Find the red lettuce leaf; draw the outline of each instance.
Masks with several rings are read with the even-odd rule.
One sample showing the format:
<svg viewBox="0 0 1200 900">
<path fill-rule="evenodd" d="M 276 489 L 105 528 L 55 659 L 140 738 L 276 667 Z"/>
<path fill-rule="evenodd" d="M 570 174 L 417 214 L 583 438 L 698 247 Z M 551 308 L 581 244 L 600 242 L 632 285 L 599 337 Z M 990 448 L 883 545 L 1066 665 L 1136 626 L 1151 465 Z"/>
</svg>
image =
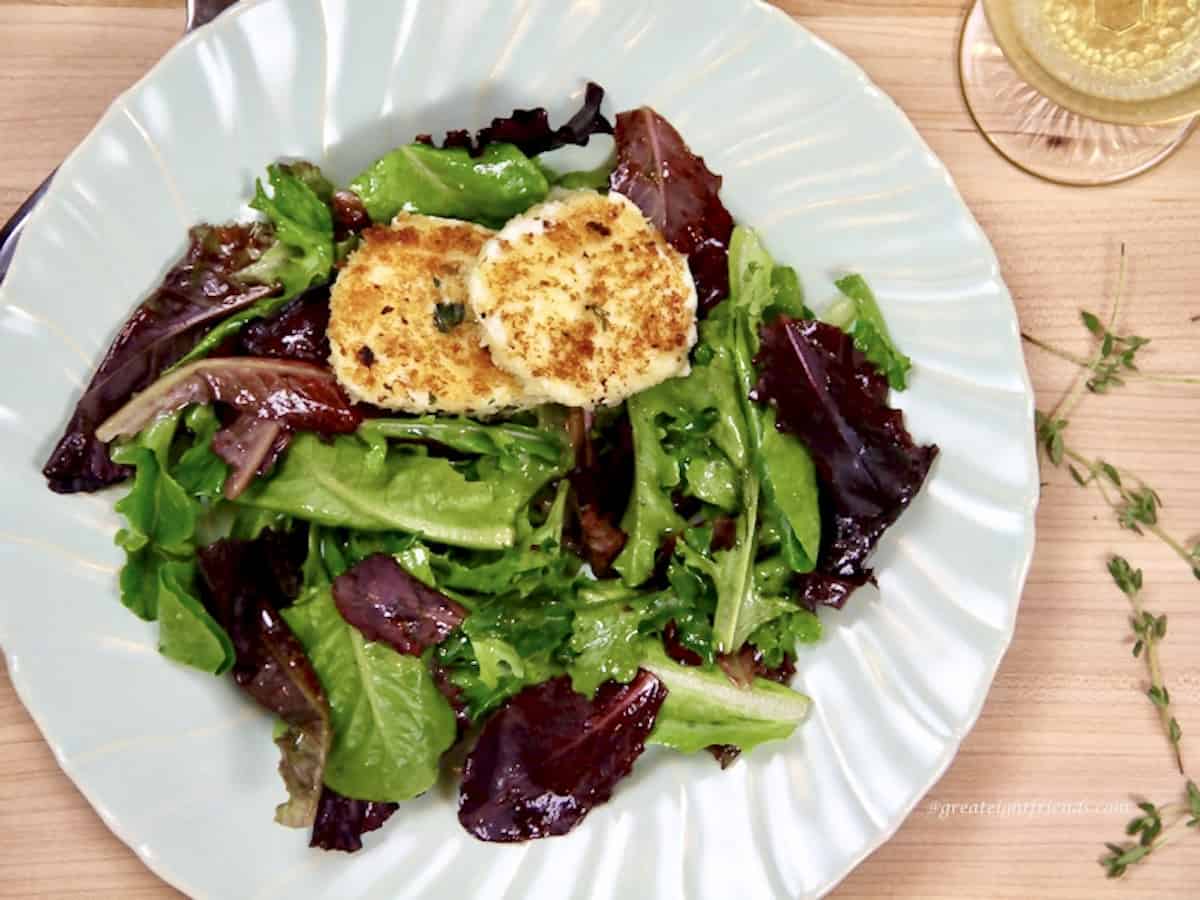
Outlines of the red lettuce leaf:
<svg viewBox="0 0 1200 900">
<path fill-rule="evenodd" d="M 735 745 L 725 744 L 716 744 L 706 748 L 719 764 L 722 770 L 727 769 L 741 754 L 741 749 Z"/>
<path fill-rule="evenodd" d="M 718 656 L 717 663 L 734 684 L 742 688 L 750 688 L 756 678 L 766 679 L 784 685 L 789 685 L 796 672 L 794 658 L 787 654 L 778 666 L 769 667 L 765 664 L 763 654 L 751 645 L 746 643 L 738 653 Z M 707 749 L 723 770 L 729 767 L 741 754 L 741 749 L 735 745 L 727 744 L 710 745 Z"/>
<path fill-rule="evenodd" d="M 575 466 L 568 476 L 573 492 L 573 516 L 568 527 L 568 542 L 586 559 L 595 575 L 601 578 L 611 575 L 613 562 L 623 549 L 628 535 L 618 526 L 632 489 L 634 474 L 632 430 L 627 415 L 622 415 L 611 430 L 612 440 L 600 448 L 592 437 L 593 413 L 580 409 L 572 409 L 567 420 L 567 429 L 574 450 Z"/>
<path fill-rule="evenodd" d="M 356 852 L 362 848 L 362 835 L 380 828 L 398 808 L 397 803 L 356 800 L 346 797 L 325 786 L 321 794 L 313 826 L 310 847 L 348 852 Z"/>
<path fill-rule="evenodd" d="M 273 242 L 271 227 L 260 225 L 198 226 L 189 232 L 189 246 L 183 258 L 167 273 L 160 287 L 138 307 L 116 336 L 85 391 L 43 471 L 51 490 L 62 493 L 97 490 L 125 479 L 131 470 L 111 462 L 105 443 L 97 438 L 94 430 L 136 392 L 145 388 L 194 346 L 212 323 L 275 292 L 275 287 L 242 283 L 235 275 L 258 259 Z"/>
<path fill-rule="evenodd" d="M 163 377 L 116 412 L 95 431 L 101 441 L 137 434 L 158 416 L 192 404 L 221 403 L 231 406 L 238 414 L 234 421 L 215 436 L 212 447 L 233 469 L 225 483 L 224 495 L 234 500 L 258 474 L 267 471 L 286 446 L 292 431 L 313 431 L 325 434 L 347 433 L 356 429 L 363 415 L 346 401 L 331 371 L 309 363 L 261 358 L 232 357 L 197 360 Z"/>
<path fill-rule="evenodd" d="M 785 655 L 784 659 L 778 666 L 769 667 L 765 664 L 763 653 L 749 644 L 745 644 L 737 654 L 721 654 L 717 659 L 718 664 L 733 683 L 739 687 L 748 688 L 752 686 L 754 679 L 759 678 L 769 680 L 784 685 L 788 685 L 796 672 L 794 660 L 790 655 Z"/>
<path fill-rule="evenodd" d="M 162 378 L 123 407 L 96 430 L 102 440 L 135 435 L 158 416 L 194 404 L 217 402 L 228 404 L 241 413 L 278 423 L 293 430 L 317 431 L 324 434 L 347 433 L 356 429 L 362 417 L 344 398 L 331 371 L 306 363 L 280 360 L 237 357 L 204 359 L 189 364 Z"/>
<path fill-rule="evenodd" d="M 432 669 L 435 685 L 454 711 L 459 739 L 463 736 L 472 723 L 469 711 L 467 698 L 464 689 L 452 681 L 452 674 L 450 669 L 435 660 L 432 664 Z"/>
<path fill-rule="evenodd" d="M 250 323 L 240 332 L 232 355 L 286 359 L 322 365 L 327 364 L 330 348 L 326 332 L 330 315 L 328 286 L 323 286 L 309 291 L 289 303 L 273 316 Z"/>
<path fill-rule="evenodd" d="M 291 827 L 305 827 L 314 821 L 332 734 L 328 701 L 320 682 L 301 645 L 278 611 L 299 593 L 301 567 L 306 551 L 303 530 L 290 535 L 267 529 L 254 541 L 221 540 L 198 551 L 198 559 L 205 586 L 204 597 L 207 610 L 229 635 L 236 653 L 232 674 L 236 683 L 262 706 L 280 718 L 288 728 L 275 740 L 281 751 L 280 772 L 291 798 L 276 810 L 276 820 Z"/>
<path fill-rule="evenodd" d="M 679 636 L 679 628 L 677 623 L 673 618 L 665 626 L 662 635 L 664 650 L 672 660 L 686 666 L 701 666 L 704 661 L 700 654 L 683 644 Z"/>
<path fill-rule="evenodd" d="M 466 617 L 466 610 L 456 602 L 424 584 L 405 571 L 393 557 L 384 553 L 376 553 L 364 559 L 333 581 L 333 592 L 335 603 L 342 617 L 370 641 L 385 643 L 401 654 L 420 656 L 426 649 L 442 642 Z"/>
<path fill-rule="evenodd" d="M 257 475 L 266 475 L 290 442 L 291 431 L 276 421 L 261 419 L 249 413 L 241 413 L 230 424 L 213 435 L 212 450 L 230 466 L 230 472 L 224 483 L 223 494 L 228 499 L 236 499 Z"/>
<path fill-rule="evenodd" d="M 581 146 L 586 145 L 593 134 L 613 134 L 612 124 L 599 112 L 606 92 L 599 84 L 588 82 L 583 105 L 567 123 L 555 129 L 550 126 L 548 113 L 544 108 L 516 109 L 507 117 L 494 119 L 490 125 L 478 131 L 473 139 L 467 130 L 455 130 L 447 133 L 442 144 L 442 148 L 465 148 L 475 157 L 488 145 L 494 143 L 507 143 L 515 145 L 521 152 L 530 157 L 571 144 Z M 419 135 L 416 140 L 423 143 L 434 144 L 430 135 Z"/>
<path fill-rule="evenodd" d="M 466 830 L 482 841 L 514 842 L 568 833 L 593 807 L 608 800 L 616 783 L 630 772 L 654 724 L 668 689 L 653 675 L 641 669 L 630 684 L 605 683 L 591 700 L 573 691 L 568 677 L 562 676 L 524 689 L 489 719 L 465 764 L 459 802 L 459 821 Z"/>
<path fill-rule="evenodd" d="M 811 608 L 821 604 L 840 606 L 852 590 L 872 578 L 865 562 L 884 532 L 895 521 L 919 491 L 939 448 L 916 445 L 904 426 L 902 413 L 887 406 L 887 380 L 854 346 L 852 338 L 835 327 L 811 320 L 793 320 L 782 317 L 762 329 L 762 346 L 756 361 L 761 375 L 753 397 L 777 407 L 777 428 L 800 439 L 812 453 L 823 495 L 824 538 L 815 573 L 802 577 L 801 600 Z"/>
<path fill-rule="evenodd" d="M 352 234 L 359 233 L 371 224 L 370 217 L 361 198 L 354 191 L 344 190 L 334 192 L 331 198 L 331 205 L 334 227 L 334 235 L 336 240 L 340 241 Z"/>
<path fill-rule="evenodd" d="M 617 116 L 615 135 L 618 163 L 610 178 L 611 189 L 632 200 L 676 249 L 687 257 L 696 285 L 701 313 L 706 313 L 729 294 L 728 249 L 734 226 L 733 218 L 718 197 L 723 178 L 709 171 L 702 158 L 693 154 L 681 136 L 669 122 L 651 108 L 643 107 Z"/>
</svg>

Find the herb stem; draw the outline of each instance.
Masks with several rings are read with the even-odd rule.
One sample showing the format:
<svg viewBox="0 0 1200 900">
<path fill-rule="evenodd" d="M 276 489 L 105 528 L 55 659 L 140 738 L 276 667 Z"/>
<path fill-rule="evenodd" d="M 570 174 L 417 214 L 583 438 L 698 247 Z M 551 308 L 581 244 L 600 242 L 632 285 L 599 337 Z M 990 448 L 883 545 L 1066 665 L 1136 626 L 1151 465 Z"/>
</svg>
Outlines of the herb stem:
<svg viewBox="0 0 1200 900">
<path fill-rule="evenodd" d="M 1106 487 L 1102 460 L 1089 458 L 1064 444 L 1063 456 L 1084 468 L 1095 483 L 1105 502 L 1114 512 L 1120 513 L 1122 509 L 1120 501 L 1114 499 Z M 1183 543 L 1166 532 L 1159 524 L 1141 521 L 1139 527 L 1157 538 L 1191 568 L 1195 572 L 1200 564 L 1200 559 L 1185 547 Z M 1142 478 L 1130 470 L 1114 466 L 1113 468 L 1123 479 L 1137 481 L 1140 487 L 1145 488 L 1146 484 Z M 1123 485 L 1114 485 L 1120 496 L 1120 500 L 1128 503 L 1134 500 L 1130 493 Z"/>
<path fill-rule="evenodd" d="M 1157 688 L 1161 694 L 1164 690 L 1164 681 L 1159 653 L 1159 637 L 1153 634 L 1145 639 L 1145 653 L 1152 687 Z M 1180 741 L 1171 739 L 1171 724 L 1173 717 L 1169 702 L 1161 704 L 1155 704 L 1164 732 L 1173 751 L 1180 774 L 1185 772 Z M 1135 621 L 1143 621 L 1145 617 L 1145 610 L 1139 589 L 1128 595 L 1132 607 L 1134 611 Z"/>
<path fill-rule="evenodd" d="M 1067 393 L 1052 410 L 1049 419 L 1054 421 L 1067 419 L 1084 395 L 1087 385 L 1087 380 L 1082 372 L 1077 375 L 1076 379 Z M 1111 331 L 1115 324 L 1123 299 L 1127 275 L 1126 245 L 1122 242 L 1120 252 L 1120 264 L 1117 287 L 1110 312 L 1107 329 Z M 1083 371 L 1094 371 L 1104 357 L 1103 344 L 1099 344 Z"/>
<path fill-rule="evenodd" d="M 1197 830 L 1196 826 L 1200 821 L 1197 808 L 1200 794 L 1194 783 L 1189 781 L 1187 785 L 1189 803 L 1170 803 L 1158 808 L 1149 803 L 1142 803 L 1138 806 L 1146 815 L 1133 820 L 1126 829 L 1127 835 L 1140 837 L 1139 842 L 1122 845 L 1107 844 L 1110 854 L 1100 860 L 1108 870 L 1108 878 L 1119 878 L 1126 874 L 1128 867 L 1144 861 L 1147 857 L 1177 841 L 1191 831 Z"/>
<path fill-rule="evenodd" d="M 1200 375 L 1169 373 L 1156 373 L 1137 370 L 1128 370 L 1121 375 L 1125 378 L 1138 379 L 1148 382 L 1170 384 L 1193 384 L 1200 385 Z M 1064 350 L 1039 339 L 1032 335 L 1022 332 L 1021 336 L 1027 342 L 1045 351 L 1058 358 L 1071 363 L 1083 369 L 1091 371 L 1094 363 L 1088 359 Z"/>
</svg>

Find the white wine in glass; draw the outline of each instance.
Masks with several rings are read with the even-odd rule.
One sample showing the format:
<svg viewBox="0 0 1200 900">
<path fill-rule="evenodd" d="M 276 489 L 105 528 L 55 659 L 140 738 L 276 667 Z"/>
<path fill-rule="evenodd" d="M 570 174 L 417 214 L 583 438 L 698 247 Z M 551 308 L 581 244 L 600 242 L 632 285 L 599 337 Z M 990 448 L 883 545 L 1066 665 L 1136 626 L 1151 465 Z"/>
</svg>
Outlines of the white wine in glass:
<svg viewBox="0 0 1200 900">
<path fill-rule="evenodd" d="M 1085 185 L 1111 184 L 1148 170 L 1180 147 L 1196 126 L 1200 105 L 1200 0 L 981 0 L 966 18 L 960 46 L 960 69 L 964 95 L 971 113 L 987 139 L 1012 162 L 1035 175 L 1064 184 Z"/>
</svg>

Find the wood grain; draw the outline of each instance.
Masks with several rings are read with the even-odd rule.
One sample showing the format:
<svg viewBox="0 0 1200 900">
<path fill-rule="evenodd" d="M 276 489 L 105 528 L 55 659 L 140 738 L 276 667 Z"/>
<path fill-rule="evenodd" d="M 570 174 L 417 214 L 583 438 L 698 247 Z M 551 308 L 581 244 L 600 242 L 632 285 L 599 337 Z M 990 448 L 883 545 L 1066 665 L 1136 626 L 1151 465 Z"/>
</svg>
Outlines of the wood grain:
<svg viewBox="0 0 1200 900">
<path fill-rule="evenodd" d="M 1142 666 L 1129 655 L 1125 602 L 1103 572 L 1107 555 L 1118 550 L 1147 571 L 1147 604 L 1170 615 L 1171 631 L 1162 650 L 1194 772 L 1200 767 L 1200 584 L 1158 543 L 1119 531 L 1097 497 L 1054 470 L 1046 471 L 1037 549 L 1014 640 L 980 719 L 950 770 L 891 841 L 856 870 L 835 894 L 839 898 L 1094 898 L 1112 896 L 1197 897 L 1200 893 L 1200 834 L 1159 856 L 1119 885 L 1106 882 L 1096 861 L 1104 841 L 1117 839 L 1130 813 L 1104 805 L 1127 801 L 1132 791 L 1160 801 L 1174 798 L 1181 788 L 1147 700 Z M 1119 243 L 1128 243 L 1131 261 L 1126 325 L 1154 340 L 1143 365 L 1162 371 L 1199 369 L 1200 259 L 1200 139 L 1148 176 L 1118 187 L 1086 190 L 1054 187 L 1024 176 L 998 158 L 974 130 L 960 100 L 953 59 L 962 6 L 959 0 L 781 0 L 780 5 L 853 58 L 902 106 L 949 168 L 996 247 L 1026 330 L 1082 352 L 1088 344 L 1078 322 L 1078 308 L 1104 309 L 1114 287 Z M 32 3 L 0 2 L 0 218 L 6 216 L 92 125 L 110 99 L 144 72 L 173 41 L 182 25 L 180 4 L 156 0 Z M 112 836 L 63 775 L 5 678 L 0 683 L 0 897 L 177 897 Z M 1070 434 L 1081 447 L 1151 477 L 1165 498 L 1164 523 L 1185 537 L 1200 531 L 1200 391 L 1137 384 L 1108 397 L 1089 397 L 1076 415 Z M 1028 358 L 1040 404 L 1050 406 L 1068 384 L 1069 367 L 1034 350 Z M 1027 802 L 1068 806 L 1003 812 L 982 805 Z"/>
</svg>

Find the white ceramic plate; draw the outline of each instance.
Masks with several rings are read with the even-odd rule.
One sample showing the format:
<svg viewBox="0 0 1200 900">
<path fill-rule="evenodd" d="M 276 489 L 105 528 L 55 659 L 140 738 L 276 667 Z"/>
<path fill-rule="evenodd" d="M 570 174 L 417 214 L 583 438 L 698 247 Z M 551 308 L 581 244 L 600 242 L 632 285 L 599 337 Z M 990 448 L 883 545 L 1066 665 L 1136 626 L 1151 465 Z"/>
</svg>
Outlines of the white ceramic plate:
<svg viewBox="0 0 1200 900">
<path fill-rule="evenodd" d="M 65 164 L 31 220 L 0 298 L 0 457 L 6 478 L 0 503 L 1 635 L 14 682 L 62 765 L 111 828 L 160 875 L 191 895 L 216 898 L 503 897 L 801 897 L 825 893 L 892 833 L 947 766 L 975 720 L 1009 639 L 1031 551 L 1037 486 L 1028 382 L 1013 307 L 992 250 L 943 168 L 899 110 L 851 62 L 770 7 L 750 0 L 455 0 L 250 0 L 184 41 L 117 103 Z M 343 183 L 372 158 L 419 133 L 478 126 L 516 106 L 548 105 L 556 121 L 574 108 L 589 77 L 604 84 L 614 107 L 657 106 L 726 180 L 723 195 L 737 219 L 760 228 L 776 257 L 799 268 L 812 301 L 824 302 L 837 272 L 861 270 L 875 287 L 895 336 L 916 363 L 912 389 L 898 397 L 915 438 L 942 446 L 932 478 L 875 555 L 880 588 L 860 590 L 844 613 L 824 613 L 827 638 L 801 656 L 798 683 L 815 699 L 815 711 L 790 742 L 760 749 L 723 773 L 709 759 L 649 751 L 613 799 L 569 836 L 515 847 L 481 844 L 459 829 L 449 789 L 408 804 L 354 857 L 307 850 L 305 833 L 273 825 L 272 812 L 282 793 L 269 721 L 230 684 L 171 664 L 156 652 L 155 628 L 126 613 L 116 598 L 113 496 L 54 496 L 38 473 L 92 367 L 129 311 L 183 248 L 188 224 L 237 216 L 265 164 L 282 155 L 313 159 Z"/>
</svg>

